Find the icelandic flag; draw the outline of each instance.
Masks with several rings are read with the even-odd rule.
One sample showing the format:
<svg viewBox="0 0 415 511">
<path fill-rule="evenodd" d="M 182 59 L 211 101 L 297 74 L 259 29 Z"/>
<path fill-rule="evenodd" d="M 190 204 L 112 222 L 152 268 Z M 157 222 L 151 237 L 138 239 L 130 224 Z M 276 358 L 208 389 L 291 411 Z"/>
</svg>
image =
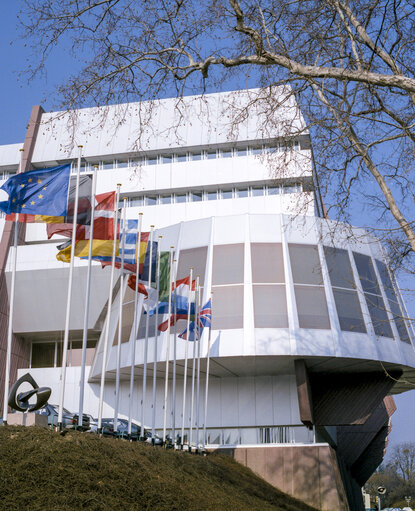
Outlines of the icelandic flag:
<svg viewBox="0 0 415 511">
<path fill-rule="evenodd" d="M 194 341 L 201 338 L 204 327 L 211 327 L 211 317 L 212 313 L 211 308 L 211 299 L 209 299 L 207 303 L 201 308 L 199 315 L 198 327 L 195 326 L 195 321 L 192 321 L 189 326 L 189 331 L 188 333 L 187 328 L 178 336 L 185 340 Z"/>
</svg>

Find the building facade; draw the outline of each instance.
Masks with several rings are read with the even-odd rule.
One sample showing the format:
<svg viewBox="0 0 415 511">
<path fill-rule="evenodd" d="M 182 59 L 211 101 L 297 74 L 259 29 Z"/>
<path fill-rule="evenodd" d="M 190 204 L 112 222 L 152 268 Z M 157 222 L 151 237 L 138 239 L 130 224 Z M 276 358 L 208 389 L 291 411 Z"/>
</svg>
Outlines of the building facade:
<svg viewBox="0 0 415 511">
<path fill-rule="evenodd" d="M 287 88 L 267 90 L 249 90 L 64 112 L 45 113 L 34 107 L 24 144 L 0 147 L 0 171 L 4 180 L 17 171 L 23 147 L 23 170 L 71 162 L 75 173 L 78 144 L 82 144 L 82 172 L 88 173 L 98 164 L 97 194 L 112 190 L 121 182 L 121 196 L 126 197 L 127 217 L 133 219 L 142 213 L 144 231 L 154 225 L 163 251 L 174 247 L 178 279 L 187 276 L 191 266 L 200 277 L 203 304 L 213 293 L 209 380 L 206 415 L 204 395 L 209 335 L 205 330 L 201 340 L 201 395 L 195 429 L 205 428 L 208 448 L 230 453 L 273 484 L 320 509 L 362 510 L 361 487 L 382 459 L 394 406 L 392 394 L 405 390 L 399 381 L 414 379 L 415 358 L 412 328 L 380 243 L 364 231 L 327 219 L 318 195 L 309 134 L 294 97 Z M 44 224 L 27 224 L 21 228 L 17 259 L 12 375 L 29 370 L 39 385 L 52 386 L 51 402 L 58 402 L 68 274 L 68 266 L 56 260 L 56 239 L 47 240 Z M 149 321 L 148 380 L 144 412 L 141 408 L 144 358 L 145 317 L 142 313 L 136 340 L 133 332 L 134 294 L 126 285 L 120 286 L 118 270 L 109 326 L 110 339 L 105 374 L 104 416 L 114 416 L 117 365 L 121 377 L 119 417 L 128 417 L 130 374 L 134 365 L 133 418 L 149 426 L 154 419 L 157 433 L 163 430 L 163 406 L 168 333 L 155 336 L 155 317 Z M 85 411 L 96 417 L 104 347 L 104 324 L 107 318 L 110 270 L 94 263 L 88 331 L 88 383 L 85 393 Z M 80 358 L 85 299 L 87 262 L 76 260 L 64 407 L 76 411 L 79 405 Z M 176 432 L 182 425 L 183 379 L 186 343 L 171 333 L 170 363 L 176 354 L 176 403 L 173 411 L 172 383 L 170 379 L 167 410 L 169 430 L 175 417 Z M 7 339 L 7 284 L 10 280 L 11 225 L 1 218 L 0 260 L 3 284 L 0 289 L 2 339 Z M 117 347 L 120 300 L 123 304 L 121 347 Z M 184 419 L 187 442 L 191 415 L 186 408 Z M 156 400 L 152 399 L 150 383 L 156 372 Z M 191 403 L 191 385 L 187 385 L 186 403 Z M 194 364 L 190 345 L 189 376 Z M 179 321 L 178 332 L 186 325 Z"/>
</svg>

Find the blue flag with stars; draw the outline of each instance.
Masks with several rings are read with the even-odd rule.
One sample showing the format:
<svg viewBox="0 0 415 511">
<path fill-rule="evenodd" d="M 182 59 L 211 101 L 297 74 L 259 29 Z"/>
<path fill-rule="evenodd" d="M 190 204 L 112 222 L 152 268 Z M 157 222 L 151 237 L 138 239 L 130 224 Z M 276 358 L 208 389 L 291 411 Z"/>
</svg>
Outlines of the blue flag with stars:
<svg viewBox="0 0 415 511">
<path fill-rule="evenodd" d="M 50 168 L 25 172 L 16 175 L 8 179 L 1 187 L 9 196 L 7 201 L 0 202 L 0 210 L 7 214 L 16 213 L 21 213 L 34 215 L 57 216 L 65 216 L 67 212 L 68 192 L 70 169 L 70 164 L 66 164 Z"/>
</svg>

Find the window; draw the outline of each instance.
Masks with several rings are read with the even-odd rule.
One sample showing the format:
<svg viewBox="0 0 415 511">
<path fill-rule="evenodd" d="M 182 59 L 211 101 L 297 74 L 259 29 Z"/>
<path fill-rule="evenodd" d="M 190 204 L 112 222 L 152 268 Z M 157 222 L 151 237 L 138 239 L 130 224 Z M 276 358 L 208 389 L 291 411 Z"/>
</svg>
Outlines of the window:
<svg viewBox="0 0 415 511">
<path fill-rule="evenodd" d="M 198 153 L 190 153 L 191 159 L 195 161 L 201 160 L 202 158 L 202 153 L 200 152 L 196 152 Z"/>
<path fill-rule="evenodd" d="M 187 197 L 186 193 L 181 193 L 183 194 L 175 194 L 175 202 L 178 203 L 182 203 L 186 202 Z"/>
<path fill-rule="evenodd" d="M 144 201 L 143 197 L 134 197 L 129 200 L 129 206 L 132 207 L 140 207 L 144 205 Z"/>
<path fill-rule="evenodd" d="M 217 200 L 217 191 L 208 191 L 210 192 L 206 192 L 207 201 L 208 200 Z"/>
<path fill-rule="evenodd" d="M 221 195 L 223 200 L 224 199 L 231 199 L 233 197 L 233 193 L 232 189 L 230 190 L 222 190 Z"/>
<path fill-rule="evenodd" d="M 251 191 L 251 195 L 254 196 L 263 196 L 264 194 L 264 187 L 262 186 L 258 187 L 252 187 Z"/>
<path fill-rule="evenodd" d="M 238 156 L 247 156 L 248 153 L 247 148 L 240 148 L 236 150 L 237 157 Z"/>
<path fill-rule="evenodd" d="M 366 255 L 353 252 L 354 257 L 369 312 L 376 335 L 387 337 L 392 337 L 392 332 L 385 306 L 380 290 L 371 258 Z"/>
<path fill-rule="evenodd" d="M 206 154 L 206 158 L 209 159 L 216 159 L 217 156 L 216 151 L 217 150 L 212 150 L 214 151 L 207 151 Z"/>
<path fill-rule="evenodd" d="M 152 156 L 154 157 L 148 157 L 147 160 L 147 164 L 150 165 L 156 165 L 158 163 L 158 159 L 157 156 Z"/>
<path fill-rule="evenodd" d="M 172 155 L 161 155 L 161 163 L 170 163 L 174 160 L 173 159 Z"/>
<path fill-rule="evenodd" d="M 48 342 L 46 343 L 32 343 L 32 348 L 31 367 L 34 368 L 50 367 L 54 367 L 55 363 L 55 348 L 56 350 L 55 342 Z"/>
<path fill-rule="evenodd" d="M 250 151 L 252 155 L 261 155 L 262 153 L 262 146 L 254 146 L 256 147 L 251 147 Z"/>
<path fill-rule="evenodd" d="M 180 162 L 186 162 L 187 160 L 187 153 L 179 153 L 181 154 L 177 154 L 177 161 Z"/>
<path fill-rule="evenodd" d="M 323 329 L 330 329 L 330 324 L 322 276 L 319 256 L 317 247 L 313 245 L 293 244 L 289 244 L 289 250 L 298 316 L 299 324 L 300 328 Z"/>
<path fill-rule="evenodd" d="M 118 160 L 117 165 L 118 168 L 124 168 L 128 167 L 128 159 L 124 160 Z"/>
<path fill-rule="evenodd" d="M 255 328 L 288 328 L 288 321 L 285 285 L 253 285 L 254 320 L 254 324 Z"/>
<path fill-rule="evenodd" d="M 205 246 L 180 251 L 179 255 L 177 275 L 177 279 L 184 278 L 188 276 L 190 272 L 190 268 L 193 267 L 193 279 L 195 279 L 198 274 L 200 277 L 200 285 L 203 286 L 204 282 L 206 268 L 207 252 L 207 247 Z"/>
<path fill-rule="evenodd" d="M 155 205 L 157 202 L 157 196 L 145 196 L 144 200 L 144 204 L 147 206 L 151 205 Z"/>
<path fill-rule="evenodd" d="M 214 246 L 213 256 L 212 285 L 221 285 L 239 283 L 243 283 L 244 269 L 244 244 L 233 244 L 231 245 L 218 245 Z"/>
<path fill-rule="evenodd" d="M 203 192 L 193 191 L 191 191 L 189 196 L 191 201 L 194 202 L 202 201 L 203 196 Z"/>
<path fill-rule="evenodd" d="M 160 200 L 160 204 L 170 204 L 172 201 L 172 195 L 170 194 L 166 195 L 161 195 L 159 199 Z"/>
<path fill-rule="evenodd" d="M 236 286 L 214 286 L 212 289 L 214 297 L 212 304 L 212 329 L 218 330 L 223 329 L 234 329 L 243 327 L 243 285 L 238 285 Z"/>
<path fill-rule="evenodd" d="M 252 279 L 253 283 L 284 283 L 285 281 L 283 260 L 282 247 L 281 243 L 251 243 Z"/>
<path fill-rule="evenodd" d="M 114 168 L 115 166 L 113 161 L 109 161 L 105 162 L 105 160 L 102 164 L 103 171 L 104 170 L 109 170 Z"/>
<path fill-rule="evenodd" d="M 270 187 L 269 185 L 268 190 L 268 195 L 279 195 L 280 193 L 280 187 Z"/>
<path fill-rule="evenodd" d="M 244 188 L 240 189 L 237 189 L 236 192 L 236 196 L 239 198 L 243 198 L 248 197 L 248 188 Z"/>
<path fill-rule="evenodd" d="M 365 333 L 366 330 L 361 309 L 348 254 L 346 250 L 324 246 L 324 251 L 330 279 L 333 290 L 335 303 L 341 330 L 348 331 Z"/>
<path fill-rule="evenodd" d="M 221 153 L 222 158 L 229 158 L 233 156 L 233 150 L 231 149 L 224 149 L 226 150 L 222 150 Z"/>
<path fill-rule="evenodd" d="M 410 339 L 408 331 L 400 305 L 386 264 L 376 259 L 376 263 L 389 305 L 390 311 L 402 342 L 410 343 Z"/>
</svg>

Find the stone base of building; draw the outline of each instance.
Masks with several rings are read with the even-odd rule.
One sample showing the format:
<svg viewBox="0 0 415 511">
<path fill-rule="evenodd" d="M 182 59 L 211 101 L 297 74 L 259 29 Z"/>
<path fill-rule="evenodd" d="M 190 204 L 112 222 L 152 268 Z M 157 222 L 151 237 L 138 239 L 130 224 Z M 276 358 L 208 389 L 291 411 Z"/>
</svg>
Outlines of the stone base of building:
<svg viewBox="0 0 415 511">
<path fill-rule="evenodd" d="M 220 448 L 213 452 L 231 455 L 237 461 L 250 469 L 256 474 L 275 487 L 288 494 L 322 511 L 351 511 L 342 479 L 335 451 L 327 444 L 315 444 L 311 445 L 243 446 L 232 448 Z"/>
<path fill-rule="evenodd" d="M 47 416 L 37 414 L 33 412 L 25 413 L 19 412 L 8 414 L 7 421 L 7 425 L 38 426 L 48 428 L 48 420 Z"/>
</svg>

